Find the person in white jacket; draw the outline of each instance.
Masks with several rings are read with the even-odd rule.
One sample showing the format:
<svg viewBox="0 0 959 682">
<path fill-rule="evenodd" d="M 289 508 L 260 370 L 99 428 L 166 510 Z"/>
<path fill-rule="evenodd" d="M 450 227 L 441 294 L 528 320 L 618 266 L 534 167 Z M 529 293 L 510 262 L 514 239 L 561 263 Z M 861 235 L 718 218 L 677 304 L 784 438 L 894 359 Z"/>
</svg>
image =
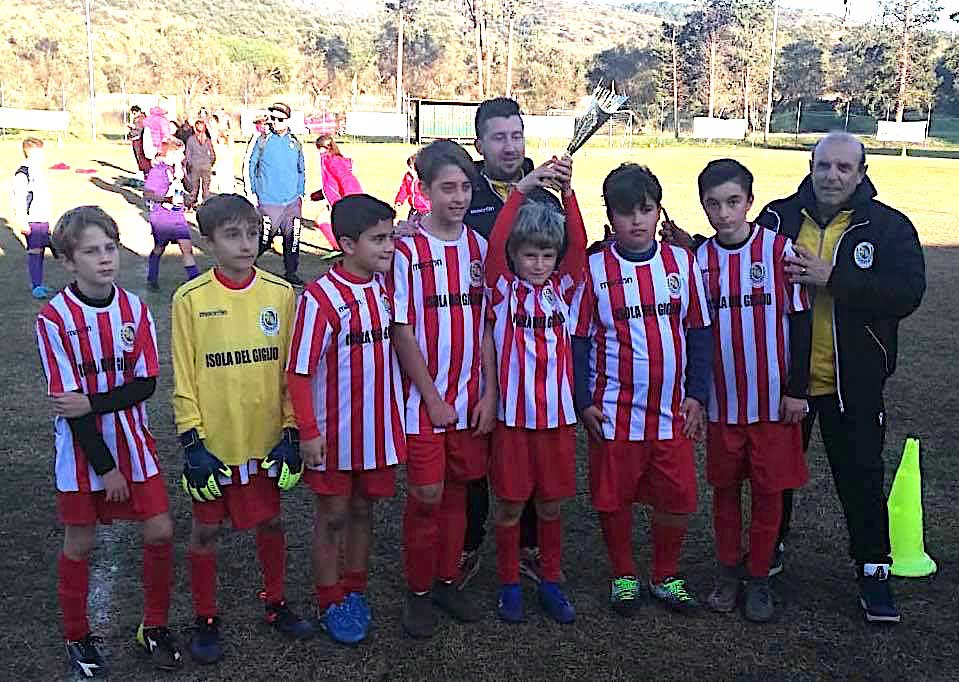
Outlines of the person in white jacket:
<svg viewBox="0 0 959 682">
<path fill-rule="evenodd" d="M 50 231 L 50 224 L 52 217 L 52 203 L 45 172 L 43 141 L 29 136 L 21 143 L 26 162 L 15 170 L 13 181 L 13 201 L 17 227 L 26 238 L 27 254 L 27 263 L 33 297 L 37 299 L 49 298 L 51 291 L 43 285 L 43 270 L 45 249 L 51 248 Z"/>
</svg>

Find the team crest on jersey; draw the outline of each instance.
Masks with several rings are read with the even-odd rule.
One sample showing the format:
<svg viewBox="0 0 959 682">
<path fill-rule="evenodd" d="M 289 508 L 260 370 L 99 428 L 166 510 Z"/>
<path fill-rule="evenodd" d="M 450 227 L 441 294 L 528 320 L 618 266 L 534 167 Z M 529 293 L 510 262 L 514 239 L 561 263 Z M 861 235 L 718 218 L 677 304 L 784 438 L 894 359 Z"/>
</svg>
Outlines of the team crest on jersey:
<svg viewBox="0 0 959 682">
<path fill-rule="evenodd" d="M 759 261 L 751 264 L 749 272 L 750 281 L 754 287 L 761 287 L 765 285 L 766 281 L 767 273 L 765 265 Z"/>
<path fill-rule="evenodd" d="M 874 246 L 872 243 L 864 241 L 856 245 L 853 255 L 856 265 L 862 269 L 867 269 L 872 267 L 874 258 Z"/>
<path fill-rule="evenodd" d="M 469 271 L 470 282 L 472 287 L 480 287 L 483 283 L 483 268 L 481 260 L 474 260 L 470 262 Z"/>
<path fill-rule="evenodd" d="M 671 297 L 679 297 L 682 286 L 682 282 L 679 273 L 669 273 L 666 277 L 667 288 Z"/>
<path fill-rule="evenodd" d="M 259 318 L 259 325 L 263 333 L 267 336 L 276 336 L 279 332 L 279 316 L 276 310 L 271 307 L 266 307 L 261 310 Z"/>
<path fill-rule="evenodd" d="M 385 293 L 381 293 L 381 298 L 382 304 L 386 312 L 388 318 L 391 320 L 393 319 L 393 313 L 391 303 L 389 297 Z"/>
<path fill-rule="evenodd" d="M 133 352 L 135 346 L 136 332 L 135 325 L 131 322 L 125 322 L 120 326 L 119 333 L 119 339 L 120 345 L 124 352 Z"/>
<path fill-rule="evenodd" d="M 553 309 L 555 302 L 555 295 L 551 286 L 546 286 L 542 289 L 541 296 L 541 305 L 544 310 L 550 311 Z"/>
</svg>

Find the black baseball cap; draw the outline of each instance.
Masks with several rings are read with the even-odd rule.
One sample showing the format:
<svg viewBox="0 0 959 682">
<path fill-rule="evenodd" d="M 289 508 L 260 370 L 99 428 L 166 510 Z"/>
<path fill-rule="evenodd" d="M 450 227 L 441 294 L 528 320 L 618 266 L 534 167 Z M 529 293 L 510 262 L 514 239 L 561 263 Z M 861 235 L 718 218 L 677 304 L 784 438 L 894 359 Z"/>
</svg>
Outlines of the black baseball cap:
<svg viewBox="0 0 959 682">
<path fill-rule="evenodd" d="M 286 103 L 276 102 L 271 105 L 268 109 L 269 112 L 283 115 L 285 118 L 289 119 L 291 116 L 291 108 Z"/>
</svg>

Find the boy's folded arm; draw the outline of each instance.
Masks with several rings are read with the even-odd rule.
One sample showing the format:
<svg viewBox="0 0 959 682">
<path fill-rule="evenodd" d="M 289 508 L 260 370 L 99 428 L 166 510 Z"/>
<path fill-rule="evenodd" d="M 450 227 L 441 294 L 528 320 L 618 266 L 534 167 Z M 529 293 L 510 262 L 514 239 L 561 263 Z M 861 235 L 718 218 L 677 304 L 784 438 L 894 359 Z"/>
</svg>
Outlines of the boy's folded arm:
<svg viewBox="0 0 959 682">
<path fill-rule="evenodd" d="M 101 434 L 97 429 L 96 417 L 92 412 L 80 417 L 66 419 L 72 434 L 83 450 L 89 462 L 98 476 L 102 476 L 116 468 L 115 462 Z"/>
<path fill-rule="evenodd" d="M 156 386 L 156 377 L 139 377 L 130 382 L 106 392 L 89 395 L 91 409 L 94 414 L 102 414 L 116 412 L 132 407 L 148 399 L 154 394 Z"/>
</svg>

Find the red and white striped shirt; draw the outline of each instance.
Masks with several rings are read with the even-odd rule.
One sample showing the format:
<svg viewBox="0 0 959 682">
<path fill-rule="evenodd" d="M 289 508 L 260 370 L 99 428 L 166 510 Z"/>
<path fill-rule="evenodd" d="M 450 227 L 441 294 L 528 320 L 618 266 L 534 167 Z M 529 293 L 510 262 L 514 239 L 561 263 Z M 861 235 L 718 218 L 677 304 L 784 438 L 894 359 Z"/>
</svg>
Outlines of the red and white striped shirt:
<svg viewBox="0 0 959 682">
<path fill-rule="evenodd" d="M 359 471 L 385 468 L 405 461 L 406 451 L 402 406 L 402 390 L 398 362 L 393 352 L 390 337 L 391 301 L 380 276 L 363 282 L 340 267 L 335 267 L 306 287 L 299 302 L 292 334 L 287 371 L 312 377 L 312 401 L 317 424 L 326 440 L 327 461 L 319 470 Z"/>
<path fill-rule="evenodd" d="M 808 309 L 809 303 L 803 287 L 789 282 L 785 270 L 785 257 L 794 253 L 790 239 L 760 226 L 754 226 L 749 241 L 734 250 L 726 249 L 712 237 L 697 249 L 696 255 L 707 291 L 714 332 L 713 376 L 708 412 L 709 421 L 740 425 L 758 422 L 775 422 L 780 420 L 780 403 L 788 380 L 789 354 L 789 314 Z"/>
<path fill-rule="evenodd" d="M 147 307 L 136 295 L 115 286 L 113 300 L 105 309 L 86 305 L 67 287 L 41 308 L 36 325 L 39 350 L 49 393 L 80 391 L 86 395 L 107 392 L 139 378 L 158 376 L 158 355 L 154 322 Z M 125 409 L 96 416 L 97 427 L 119 470 L 129 482 L 142 482 L 158 474 L 160 469 L 154 439 L 150 433 L 145 401 Z M 80 445 L 74 438 L 66 418 L 56 417 L 54 421 L 56 456 L 56 485 L 59 492 L 91 492 L 105 489 L 102 480 L 94 471 Z"/>
<path fill-rule="evenodd" d="M 668 440 L 680 436 L 679 408 L 685 397 L 686 329 L 707 327 L 710 321 L 700 271 L 691 253 L 678 247 L 658 243 L 656 255 L 644 262 L 631 262 L 618 255 L 614 244 L 590 256 L 587 267 L 587 280 L 582 295 L 574 299 L 575 335 L 591 338 L 590 365 L 590 386 L 596 406 L 601 407 L 606 420 L 602 426 L 606 439 L 640 441 Z"/>
<path fill-rule="evenodd" d="M 412 325 L 417 342 L 440 396 L 455 409 L 459 419 L 449 430 L 467 429 L 469 416 L 482 392 L 481 350 L 487 312 L 483 268 L 487 247 L 486 239 L 464 224 L 460 237 L 454 241 L 442 241 L 420 228 L 418 235 L 396 241 L 393 272 L 394 323 Z M 432 426 L 421 393 L 412 382 L 407 382 L 406 429 L 408 434 L 442 432 L 448 428 Z"/>
</svg>

